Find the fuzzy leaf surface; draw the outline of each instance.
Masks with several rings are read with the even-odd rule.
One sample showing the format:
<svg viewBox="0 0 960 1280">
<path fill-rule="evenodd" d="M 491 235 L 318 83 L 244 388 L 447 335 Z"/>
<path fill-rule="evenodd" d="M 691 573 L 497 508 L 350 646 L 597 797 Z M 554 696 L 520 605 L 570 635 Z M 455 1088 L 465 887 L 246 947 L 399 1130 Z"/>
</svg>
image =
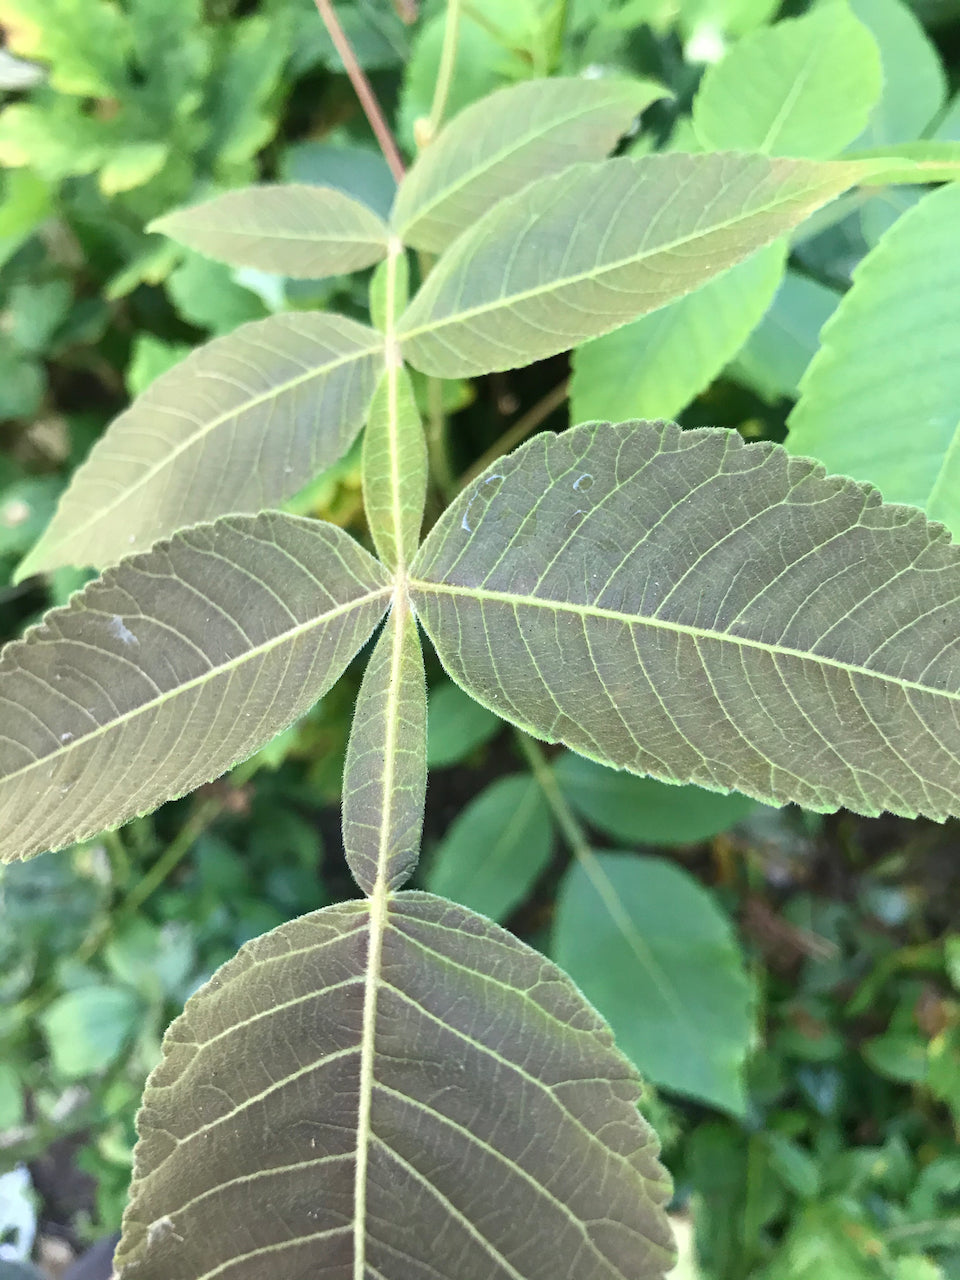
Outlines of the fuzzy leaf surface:
<svg viewBox="0 0 960 1280">
<path fill-rule="evenodd" d="M 651 81 L 605 78 L 593 80 L 571 77 L 530 80 L 497 91 L 464 109 L 418 157 L 400 186 L 391 220 L 395 231 L 409 246 L 438 253 L 499 201 L 528 185 L 532 180 L 563 169 L 579 161 L 596 159 L 606 154 L 643 109 L 666 92 Z"/>
<path fill-rule="evenodd" d="M 257 517 L 230 517 L 188 530 L 113 568 L 5 650 L 0 661 L 0 856 L 6 862 L 94 835 L 216 777 L 258 749 L 310 707 L 331 686 L 371 632 L 386 608 L 390 586 L 382 568 L 340 528 L 270 511 Z"/>
<path fill-rule="evenodd" d="M 836 0 L 800 17 L 758 29 L 732 46 L 723 58 L 706 70 L 693 104 L 693 123 L 702 146 L 715 150 L 742 148 L 773 155 L 827 158 L 834 156 L 861 133 L 882 91 L 881 53 L 868 29 L 854 16 L 847 4 Z"/>
<path fill-rule="evenodd" d="M 383 363 L 383 335 L 342 316 L 296 313 L 255 321 L 198 349 L 181 364 L 156 378 L 132 406 L 117 418 L 76 473 L 47 531 L 17 571 L 19 578 L 68 564 L 101 568 L 183 527 L 227 514 L 258 511 L 280 503 L 345 454 L 362 425 Z"/>
<path fill-rule="evenodd" d="M 364 436 L 362 462 L 364 505 L 369 527 L 381 560 L 391 569 L 407 564 L 418 547 L 427 489 L 428 467 L 426 444 L 409 372 L 402 365 L 385 371 L 374 395 Z"/>
<path fill-rule="evenodd" d="M 956 231 L 960 225 L 960 186 L 950 185 L 932 193 L 899 219 L 854 272 L 854 283 L 823 330 L 822 344 L 802 382 L 800 399 L 791 416 L 788 449 L 820 458 L 830 469 L 876 484 L 887 499 L 919 506 L 931 519 L 945 522 L 956 539 L 960 534 L 960 270 Z"/>
<path fill-rule="evenodd" d="M 536 182 L 493 208 L 445 252 L 398 324 L 405 357 L 422 372 L 441 377 L 471 376 L 518 366 L 558 352 L 606 332 L 686 294 L 782 234 L 869 171 L 854 164 L 777 159 L 732 153 L 624 157 L 595 164 L 581 164 Z"/>
<path fill-rule="evenodd" d="M 721 791 L 735 789 L 772 804 L 794 801 L 823 812 L 843 805 L 868 815 L 884 810 L 943 818 L 960 808 L 960 549 L 911 507 L 883 505 L 878 490 L 824 474 L 821 467 L 771 444 L 745 445 L 738 433 L 707 429 L 684 432 L 672 424 L 591 424 L 536 439 L 483 474 L 458 497 L 431 532 L 412 567 L 414 605 L 449 674 L 478 700 L 533 734 L 620 768 Z"/>
<path fill-rule="evenodd" d="M 343 835 L 348 865 L 360 889 L 372 896 L 379 880 L 390 890 L 401 887 L 412 873 L 419 857 L 426 787 L 426 688 L 421 645 L 417 625 L 402 594 L 394 602 L 391 613 L 374 649 L 359 692 L 346 757 L 343 786 Z"/>
<path fill-rule="evenodd" d="M 248 187 L 224 193 L 198 205 L 171 212 L 154 221 L 149 228 L 165 234 L 195 250 L 234 266 L 249 267 L 294 278 L 313 278 L 345 273 L 375 264 L 386 256 L 389 233 L 384 221 L 363 204 L 337 189 L 291 183 Z"/>
<path fill-rule="evenodd" d="M 550 1280 L 569 1274 L 600 1280 L 658 1280 L 673 1263 L 663 1202 L 669 1193 L 653 1134 L 636 1110 L 638 1080 L 601 1020 L 557 967 L 487 920 L 430 894 L 390 894 L 381 912 L 369 900 L 342 903 L 293 921 L 248 944 L 188 1004 L 165 1038 L 163 1059 L 148 1083 L 139 1122 L 132 1194 L 116 1259 L 120 1280 L 199 1280 L 228 1273 L 232 1280 L 260 1280 L 268 1271 L 295 1280 L 435 1280 L 441 1276 Z"/>
</svg>

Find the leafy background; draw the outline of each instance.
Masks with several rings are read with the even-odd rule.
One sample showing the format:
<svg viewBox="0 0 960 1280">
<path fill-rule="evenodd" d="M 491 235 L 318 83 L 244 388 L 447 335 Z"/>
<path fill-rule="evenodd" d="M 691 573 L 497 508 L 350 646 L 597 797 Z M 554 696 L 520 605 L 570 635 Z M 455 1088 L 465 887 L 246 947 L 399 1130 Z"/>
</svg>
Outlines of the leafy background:
<svg viewBox="0 0 960 1280">
<path fill-rule="evenodd" d="M 929 1280 L 960 1275 L 960 887 L 953 824 L 813 815 L 616 774 L 567 753 L 542 753 L 460 692 L 430 669 L 430 780 L 421 885 L 490 915 L 559 960 L 606 1015 L 650 1083 L 645 1103 L 676 1181 L 675 1218 L 696 1236 L 696 1275 L 713 1280 Z M 367 274 L 299 281 L 221 266 L 144 230 L 170 207 L 259 178 L 331 184 L 386 213 L 394 188 L 311 0 L 0 0 L 7 49 L 0 61 L 0 639 L 11 638 L 84 580 L 72 570 L 10 586 L 15 566 L 45 524 L 68 477 L 113 415 L 198 343 L 275 312 L 328 307 L 367 320 Z M 353 895 L 338 826 L 340 774 L 361 661 L 311 714 L 230 776 L 105 838 L 0 871 L 0 1170 L 29 1170 L 0 1180 L 0 1248 L 19 1257 L 37 1219 L 41 1236 L 79 1246 L 117 1227 L 127 1192 L 136 1104 L 166 1025 L 191 991 L 246 940 L 297 914 Z M 897 424 L 931 385 L 956 421 L 957 381 L 939 374 L 960 340 L 955 247 L 930 254 L 930 236 L 958 221 L 957 194 L 946 189 L 914 212 L 921 190 L 895 187 L 845 198 L 799 232 L 672 306 L 532 369 L 444 385 L 451 472 L 464 475 L 501 441 L 568 421 L 562 390 L 569 375 L 572 418 L 674 415 L 683 425 L 720 424 L 818 456 L 960 526 L 948 485 L 904 466 L 911 450 Z M 960 20 L 953 0 L 855 0 L 847 6 L 741 0 L 488 0 L 465 4 L 450 112 L 501 86 L 557 72 L 642 75 L 670 91 L 646 110 L 628 151 L 738 146 L 812 155 L 926 139 L 960 142 Z M 443 32 L 443 4 L 356 0 L 337 9 L 407 151 L 431 106 Z M 798 55 L 767 24 L 810 11 L 805 29 L 827 68 L 787 136 L 755 135 L 757 111 L 738 112 L 736 87 Z M 290 504 L 363 535 L 359 461 L 355 450 Z M 896 396 L 869 408 L 878 347 L 900 352 Z M 873 425 L 885 474 L 863 473 L 849 422 Z M 883 235 L 887 269 L 857 265 Z M 917 277 L 918 252 L 936 266 Z"/>
</svg>

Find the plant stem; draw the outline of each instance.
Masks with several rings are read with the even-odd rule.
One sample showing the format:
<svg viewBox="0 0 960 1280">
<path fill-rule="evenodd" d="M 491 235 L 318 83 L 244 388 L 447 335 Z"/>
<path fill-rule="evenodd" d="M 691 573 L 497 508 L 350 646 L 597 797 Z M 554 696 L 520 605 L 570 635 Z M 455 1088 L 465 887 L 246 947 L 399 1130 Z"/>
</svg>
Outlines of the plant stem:
<svg viewBox="0 0 960 1280">
<path fill-rule="evenodd" d="M 315 4 L 343 64 L 384 156 L 397 182 L 401 181 L 406 171 L 399 149 L 368 79 L 360 65 L 336 14 L 331 0 L 315 0 Z"/>
<path fill-rule="evenodd" d="M 593 857 L 585 830 L 562 794 L 540 744 L 519 728 L 515 733 L 517 743 L 528 762 L 535 779 L 540 787 L 563 837 L 576 857 L 584 861 Z"/>
<path fill-rule="evenodd" d="M 459 35 L 461 0 L 448 0 L 444 37 L 433 100 L 430 113 L 427 137 L 432 140 L 440 128 L 447 105 L 455 67 Z"/>
<path fill-rule="evenodd" d="M 511 450 L 530 434 L 556 410 L 562 406 L 567 397 L 569 386 L 569 377 L 549 392 L 500 436 L 495 442 L 464 474 L 458 482 L 458 487 L 462 489 L 480 474 L 485 468 Z"/>
</svg>

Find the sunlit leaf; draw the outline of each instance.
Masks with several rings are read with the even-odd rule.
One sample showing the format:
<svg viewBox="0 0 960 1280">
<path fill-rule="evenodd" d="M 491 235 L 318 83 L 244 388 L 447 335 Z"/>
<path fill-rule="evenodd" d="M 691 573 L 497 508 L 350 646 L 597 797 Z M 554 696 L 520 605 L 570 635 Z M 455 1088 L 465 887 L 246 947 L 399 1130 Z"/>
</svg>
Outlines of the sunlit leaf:
<svg viewBox="0 0 960 1280">
<path fill-rule="evenodd" d="M 540 785 L 530 774 L 501 778 L 479 794 L 451 824 L 430 861 L 426 877 L 426 888 L 494 919 L 502 920 L 526 897 L 551 857 L 554 827 Z"/>
<path fill-rule="evenodd" d="M 405 884 L 419 857 L 426 785 L 426 690 L 421 647 L 417 626 L 405 598 L 395 599 L 389 618 L 373 652 L 359 694 L 347 751 L 343 785 L 343 835 L 348 864 L 360 888 L 372 896 L 379 882 L 391 891 Z"/>
<path fill-rule="evenodd" d="M 606 763 L 720 791 L 735 789 L 773 804 L 793 800 L 820 811 L 844 805 L 867 814 L 886 809 L 941 818 L 960 809 L 960 552 L 915 509 L 882 505 L 879 494 L 766 443 L 745 445 L 738 433 L 705 429 L 683 432 L 671 424 L 591 424 L 536 439 L 486 471 L 458 497 L 431 532 L 412 567 L 414 605 L 449 674 L 480 701 L 528 731 Z"/>
<path fill-rule="evenodd" d="M 854 283 L 823 332 L 822 345 L 803 379 L 801 397 L 791 417 L 788 446 L 792 452 L 810 454 L 823 460 L 829 469 L 877 484 L 887 500 L 912 503 L 947 525 L 955 537 L 960 537 L 960 306 L 960 255 L 956 250 L 960 220 L 960 186 L 940 188 L 902 217 L 854 272 Z"/>
<path fill-rule="evenodd" d="M 650 81 L 609 78 L 592 80 L 560 77 L 524 82 L 493 93 L 462 111 L 420 155 L 400 186 L 391 221 L 397 233 L 412 247 L 438 253 L 498 202 L 536 179 L 580 161 L 603 157 L 642 110 L 666 91 Z"/>
<path fill-rule="evenodd" d="M 672 1263 L 663 1201 L 669 1195 L 653 1135 L 636 1110 L 638 1082 L 601 1021 L 558 968 L 488 921 L 429 894 L 403 893 L 376 903 L 347 902 L 296 920 L 249 944 L 196 995 L 166 1036 L 164 1060 L 147 1083 L 133 1187 L 116 1261 L 121 1280 L 169 1280 L 175 1276 L 325 1276 L 332 1280 L 502 1276 L 511 1280 L 554 1280 L 564 1274 L 596 1280 L 658 1280 Z"/>
<path fill-rule="evenodd" d="M 652 155 L 579 165 L 539 181 L 500 203 L 458 239 L 441 258 L 399 323 L 405 356 L 421 371 L 443 377 L 467 376 L 516 366 L 560 351 L 612 329 L 689 292 L 789 229 L 867 172 L 854 165 L 721 153 Z"/>
<path fill-rule="evenodd" d="M 693 104 L 693 121 L 701 144 L 715 150 L 743 148 L 781 156 L 832 157 L 861 133 L 882 89 L 880 53 L 868 29 L 853 16 L 847 4 L 834 0 L 803 16 L 757 30 L 734 45 L 720 61 L 706 70 Z"/>
<path fill-rule="evenodd" d="M 256 518 L 234 517 L 191 529 L 112 569 L 4 651 L 0 665 L 0 856 L 5 862 L 90 836 L 212 779 L 252 753 L 311 706 L 337 678 L 370 633 L 386 607 L 389 588 L 383 569 L 341 529 L 270 511 Z"/>
<path fill-rule="evenodd" d="M 228 513 L 254 512 L 284 500 L 344 454 L 361 427 L 383 363 L 383 336 L 341 316 L 295 313 L 254 322 L 197 350 L 182 364 L 155 379 L 141 397 L 112 424 L 73 479 L 47 532 L 17 571 L 20 578 L 67 563 L 101 567 L 182 527 Z"/>
<path fill-rule="evenodd" d="M 651 1081 L 741 1115 L 745 1102 L 741 1071 L 752 1033 L 749 986 L 731 927 L 708 893 L 686 871 L 663 860 L 620 853 L 589 854 L 571 867 L 562 884 L 551 952 L 613 1027 L 619 1046 Z"/>
<path fill-rule="evenodd" d="M 389 233 L 381 219 L 365 206 L 337 189 L 295 184 L 279 184 L 244 188 L 224 193 L 201 204 L 169 213 L 153 222 L 150 229 L 164 233 L 198 251 L 235 266 L 252 267 L 296 278 L 312 278 L 348 272 L 373 264 L 386 256 Z"/>
</svg>

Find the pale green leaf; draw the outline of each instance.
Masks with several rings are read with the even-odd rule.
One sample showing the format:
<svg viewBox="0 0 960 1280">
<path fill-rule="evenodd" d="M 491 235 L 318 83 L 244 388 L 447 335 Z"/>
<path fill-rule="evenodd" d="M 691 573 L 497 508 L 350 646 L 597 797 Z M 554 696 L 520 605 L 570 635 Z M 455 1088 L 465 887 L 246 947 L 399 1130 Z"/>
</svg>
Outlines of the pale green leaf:
<svg viewBox="0 0 960 1280">
<path fill-rule="evenodd" d="M 769 309 L 740 352 L 733 367 L 733 373 L 767 398 L 796 397 L 801 378 L 819 347 L 819 333 L 840 302 L 841 295 L 837 291 L 788 269 Z"/>
<path fill-rule="evenodd" d="M 587 854 L 569 869 L 561 889 L 550 952 L 611 1025 L 620 1047 L 645 1075 L 655 1083 L 740 1115 L 746 1103 L 741 1072 L 752 1034 L 749 985 L 730 925 L 710 896 L 686 871 L 664 860 L 621 853 Z"/>
<path fill-rule="evenodd" d="M 804 16 L 759 29 L 736 43 L 719 62 L 707 68 L 693 103 L 693 122 L 700 141 L 709 150 L 744 149 L 782 156 L 833 157 L 861 133 L 882 90 L 880 55 L 875 40 L 842 0 L 832 0 Z"/>
<path fill-rule="evenodd" d="M 3 25 L 6 45 L 13 53 L 50 64 L 50 82 L 60 93 L 97 98 L 114 98 L 126 89 L 128 78 L 125 62 L 130 42 L 126 22 L 115 4 L 101 0 L 0 0 L 0 21 Z"/>
<path fill-rule="evenodd" d="M 133 1184 L 116 1261 L 120 1279 L 320 1277 L 326 1280 L 554 1279 L 567 1274 L 598 1280 L 659 1280 L 673 1261 L 664 1204 L 669 1192 L 654 1136 L 637 1111 L 638 1083 L 630 1065 L 614 1048 L 609 1030 L 561 971 L 496 925 L 429 894 L 403 893 L 327 907 L 251 942 L 193 998 L 166 1035 L 163 1061 L 147 1082 Z"/>
<path fill-rule="evenodd" d="M 613 770 L 574 753 L 564 753 L 554 767 L 556 780 L 565 797 L 595 828 L 619 840 L 644 844 L 673 846 L 700 842 L 728 829 L 748 816 L 756 807 L 755 801 L 736 792 L 724 795 L 695 786 L 678 786 Z"/>
<path fill-rule="evenodd" d="M 596 760 L 669 781 L 694 782 L 717 791 L 736 789 L 769 803 L 795 801 L 822 812 L 843 805 L 872 815 L 883 809 L 943 818 L 960 807 L 960 551 L 917 510 L 882 504 L 877 490 L 823 474 L 822 468 L 768 443 L 746 445 L 737 433 L 706 429 L 683 432 L 671 424 L 592 424 L 537 438 L 481 475 L 459 496 L 430 533 L 411 569 L 413 603 L 449 674 L 482 703 L 541 738 L 561 742 Z"/>
<path fill-rule="evenodd" d="M 426 785 L 426 689 L 422 654 L 417 625 L 403 596 L 398 596 L 369 662 L 359 693 L 347 751 L 343 783 L 343 836 L 348 865 L 359 886 L 369 895 L 399 888 L 409 879 L 419 857 Z"/>
<path fill-rule="evenodd" d="M 536 182 L 497 205 L 445 252 L 398 325 L 405 355 L 422 372 L 443 377 L 467 376 L 514 367 L 564 350 L 685 295 L 804 219 L 809 213 L 859 179 L 866 171 L 852 164 L 769 159 L 753 155 L 721 154 L 700 155 L 670 154 L 615 159 L 596 164 L 582 164 Z"/>
<path fill-rule="evenodd" d="M 428 702 L 428 738 L 427 759 L 429 767 L 443 767 L 460 762 L 494 737 L 504 725 L 500 718 L 478 703 L 452 682 L 444 680 L 430 691 Z"/>
<path fill-rule="evenodd" d="M 39 1017 L 46 1038 L 53 1068 L 63 1080 L 74 1080 L 102 1073 L 114 1062 L 133 1035 L 143 1015 L 140 999 L 131 988 L 95 984 L 68 992 L 58 997 Z"/>
<path fill-rule="evenodd" d="M 673 418 L 717 377 L 767 311 L 783 274 L 787 247 L 781 242 L 766 247 L 685 297 L 576 349 L 570 391 L 572 421 Z"/>
<path fill-rule="evenodd" d="M 823 332 L 822 346 L 803 379 L 801 397 L 790 419 L 788 446 L 792 452 L 810 454 L 823 460 L 829 469 L 877 484 L 887 500 L 913 504 L 960 536 L 960 290 L 960 255 L 956 250 L 960 220 L 960 186 L 947 186 L 933 193 L 903 215 L 855 271 L 853 284 Z"/>
<path fill-rule="evenodd" d="M 384 373 L 371 405 L 363 443 L 363 487 L 365 512 L 380 559 L 391 569 L 408 562 L 418 547 L 426 495 L 428 466 L 425 438 L 409 375 L 403 366 L 391 366 Z"/>
<path fill-rule="evenodd" d="M 946 101 L 947 91 L 946 77 L 936 49 L 916 16 L 902 0 L 849 0 L 854 13 L 870 31 L 880 49 L 884 87 L 865 130 L 856 141 L 863 147 L 881 147 L 885 144 L 907 142 L 919 137 Z"/>
<path fill-rule="evenodd" d="M 553 826 L 540 784 L 530 775 L 517 775 L 500 779 L 480 793 L 451 824 L 429 863 L 425 885 L 430 891 L 453 900 L 492 919 L 503 920 L 527 897 L 528 893 L 549 862 L 553 844 Z"/>
<path fill-rule="evenodd" d="M 851 153 L 850 159 L 875 162 L 877 171 L 870 181 L 875 184 L 894 183 L 936 183 L 960 179 L 960 142 L 932 139 L 885 146 Z"/>
<path fill-rule="evenodd" d="M 186 531 L 111 570 L 2 652 L 0 671 L 0 859 L 8 861 L 91 836 L 212 779 L 251 754 L 310 707 L 333 684 L 386 609 L 390 588 L 384 570 L 340 528 L 270 511 L 258 517 L 232 517 Z"/>
<path fill-rule="evenodd" d="M 439 253 L 499 201 L 528 185 L 532 180 L 563 169 L 578 161 L 600 158 L 609 151 L 639 113 L 667 91 L 650 81 L 612 79 L 557 78 L 525 82 L 500 90 L 465 108 L 424 150 L 401 183 L 390 222 L 398 235 L 415 248 Z"/>
<path fill-rule="evenodd" d="M 197 350 L 180 365 L 156 378 L 141 397 L 111 425 L 74 477 L 47 532 L 17 571 L 19 578 L 68 563 L 101 567 L 182 527 L 228 513 L 255 512 L 290 497 L 320 471 L 336 462 L 346 451 L 363 423 L 383 362 L 383 336 L 343 316 L 294 313 L 254 322 Z"/>
<path fill-rule="evenodd" d="M 155 220 L 150 227 L 218 260 L 242 267 L 251 267 L 295 278 L 313 278 L 353 271 L 371 265 L 386 256 L 389 234 L 385 224 L 371 210 L 337 189 L 295 184 L 278 184 L 244 188 L 224 193 L 196 206 L 175 211 Z"/>
</svg>

